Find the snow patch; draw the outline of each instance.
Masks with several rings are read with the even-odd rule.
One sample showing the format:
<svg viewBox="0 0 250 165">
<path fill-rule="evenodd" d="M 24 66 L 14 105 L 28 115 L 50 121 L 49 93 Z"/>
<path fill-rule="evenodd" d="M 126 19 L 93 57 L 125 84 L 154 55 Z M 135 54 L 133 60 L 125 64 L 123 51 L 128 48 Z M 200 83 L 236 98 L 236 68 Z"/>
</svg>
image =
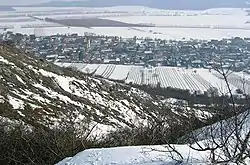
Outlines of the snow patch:
<svg viewBox="0 0 250 165">
<path fill-rule="evenodd" d="M 40 72 L 43 76 L 50 77 L 56 77 L 57 75 L 51 72 L 46 71 L 42 69 L 39 69 L 39 74 Z"/>
<path fill-rule="evenodd" d="M 58 165 L 93 165 L 91 164 L 100 165 L 110 165 L 114 164 L 121 165 L 154 165 L 167 164 L 172 165 L 177 164 L 177 161 L 173 160 L 171 156 L 166 147 L 162 146 L 132 146 L 128 147 L 119 147 L 115 148 L 97 149 L 92 149 L 86 150 L 76 155 L 72 158 L 67 158 L 57 164 Z M 208 164 L 207 157 L 209 156 L 207 152 L 201 152 L 195 151 L 191 149 L 186 145 L 174 145 L 175 148 L 182 154 L 183 158 L 183 162 L 188 162 L 194 165 L 204 165 Z"/>
<path fill-rule="evenodd" d="M 8 61 L 1 56 L 0 57 L 0 62 L 2 62 L 8 64 L 9 64 L 9 61 Z"/>
<path fill-rule="evenodd" d="M 208 119 L 212 117 L 213 115 L 211 113 L 204 111 L 196 109 L 195 112 L 195 116 L 200 119 Z"/>
<path fill-rule="evenodd" d="M 21 79 L 22 78 L 17 75 L 16 76 L 17 80 L 19 81 L 23 84 L 25 84 L 25 82 Z"/>
<path fill-rule="evenodd" d="M 25 117 L 25 116 L 21 111 L 17 111 L 17 112 L 20 116 Z"/>
<path fill-rule="evenodd" d="M 0 95 L 0 103 L 4 103 L 5 101 L 4 97 Z"/>
<path fill-rule="evenodd" d="M 42 108 L 43 107 L 30 103 L 28 104 L 34 109 L 38 108 Z"/>
<path fill-rule="evenodd" d="M 24 102 L 22 100 L 15 98 L 11 96 L 8 96 L 9 103 L 13 106 L 13 109 L 24 109 Z"/>
<path fill-rule="evenodd" d="M 34 93 L 27 90 L 22 90 L 22 92 L 26 94 L 26 98 L 29 97 L 30 97 L 40 102 L 45 103 L 51 103 L 51 101 L 45 98 L 40 96 L 40 95 Z M 34 106 L 34 108 L 40 108 L 35 106 Z M 35 84 L 34 86 L 38 88 Z M 32 104 L 31 106 L 33 107 Z"/>
<path fill-rule="evenodd" d="M 65 90 L 65 91 L 80 97 L 83 97 L 81 92 L 76 90 L 77 89 L 72 86 L 74 85 L 70 85 L 72 84 L 70 83 L 75 81 L 81 84 L 82 86 L 86 84 L 86 82 L 82 80 L 79 80 L 75 78 L 64 76 L 58 75 L 54 73 L 46 71 L 42 69 L 39 69 L 39 73 L 40 73 L 44 76 L 54 78 L 57 84 L 64 90 Z M 45 88 L 43 87 L 39 86 L 41 87 L 39 88 Z M 74 90 L 72 89 L 73 87 L 74 89 Z"/>
<path fill-rule="evenodd" d="M 66 103 L 70 103 L 76 106 L 80 107 L 84 106 L 83 105 L 70 99 L 69 97 L 62 95 L 49 89 L 45 87 L 40 84 L 34 84 L 33 86 L 41 89 L 45 91 L 48 97 L 53 98 L 57 98 L 62 101 Z M 45 100 L 39 96 L 35 96 L 35 97 L 37 100 L 41 100 L 42 102 L 42 100 L 47 101 Z"/>
<path fill-rule="evenodd" d="M 1 55 L 0 58 L 0 62 L 10 65 L 14 65 L 13 66 L 16 64 L 10 62 L 2 57 Z"/>
</svg>

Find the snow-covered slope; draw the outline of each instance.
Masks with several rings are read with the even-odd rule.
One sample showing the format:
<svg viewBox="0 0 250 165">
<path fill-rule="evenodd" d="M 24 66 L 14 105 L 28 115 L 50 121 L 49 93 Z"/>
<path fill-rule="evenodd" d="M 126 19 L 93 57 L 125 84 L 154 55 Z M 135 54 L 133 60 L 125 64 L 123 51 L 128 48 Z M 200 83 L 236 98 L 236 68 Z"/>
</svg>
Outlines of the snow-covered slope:
<svg viewBox="0 0 250 165">
<path fill-rule="evenodd" d="M 215 146 L 216 143 L 220 144 L 221 137 L 219 132 L 223 130 L 228 134 L 232 131 L 234 123 L 234 119 L 228 119 L 203 128 L 196 131 L 195 132 L 196 137 L 198 141 L 194 145 L 188 144 L 178 145 L 174 144 L 158 146 L 133 146 L 112 148 L 100 149 L 91 149 L 83 151 L 71 158 L 66 158 L 57 164 L 58 165 L 103 165 L 103 164 L 110 165 L 116 164 L 123 165 L 174 165 L 178 164 L 185 165 L 204 165 L 211 164 L 211 153 L 209 150 L 199 151 L 192 148 L 199 148 L 197 144 L 200 146 Z M 242 129 L 240 129 L 240 133 L 241 137 L 247 136 L 250 132 L 249 124 L 250 120 L 249 111 L 246 111 L 238 116 L 239 121 L 243 121 L 242 125 Z M 232 134 L 228 142 L 230 149 L 231 149 L 238 143 L 235 140 L 234 136 L 236 135 Z M 220 153 L 218 160 L 224 159 L 223 148 L 218 147 L 215 151 L 216 153 Z M 237 164 L 250 164 L 250 159 L 247 155 L 244 160 L 240 163 L 239 161 Z M 224 164 L 235 165 L 234 160 L 232 159 Z M 246 152 L 249 152 L 250 143 L 249 138 L 246 147 Z M 234 150 L 231 150 L 230 150 L 232 155 Z M 213 137 L 213 140 L 209 139 Z M 238 150 L 235 151 L 239 152 Z"/>
<path fill-rule="evenodd" d="M 1 107 L 7 106 L 9 109 L 0 109 L 3 111 L 2 115 L 11 118 L 23 120 L 30 120 L 29 115 L 28 106 L 32 108 L 33 112 L 37 116 L 36 123 L 44 123 L 47 121 L 55 121 L 67 118 L 68 112 L 71 116 L 75 116 L 75 120 L 84 120 L 84 118 L 88 116 L 95 123 L 98 121 L 104 128 L 112 125 L 121 126 L 130 125 L 135 118 L 136 118 L 138 122 L 142 122 L 142 118 L 146 119 L 150 116 L 146 112 L 149 108 L 143 105 L 142 102 L 146 101 L 157 110 L 159 107 L 154 105 L 151 97 L 145 93 L 134 89 L 116 84 L 107 83 L 107 82 L 87 77 L 81 74 L 66 70 L 65 71 L 58 67 L 21 54 L 20 52 L 15 52 L 11 48 L 4 46 L 0 46 L 0 76 L 1 74 L 0 85 Z M 13 115 L 8 115 L 6 111 L 12 111 Z M 135 99 L 139 97 L 141 101 Z M 108 129 L 101 129 L 107 131 Z"/>
<path fill-rule="evenodd" d="M 176 121 L 185 120 L 185 115 L 172 112 L 169 108 L 160 101 L 154 99 L 146 93 L 134 88 L 105 80 L 90 77 L 85 75 L 81 72 L 77 72 L 69 69 L 59 67 L 50 63 L 26 55 L 12 47 L 0 45 L 0 116 L 6 117 L 12 120 L 19 120 L 32 125 L 36 124 L 52 126 L 63 120 L 84 121 L 88 121 L 89 126 L 96 126 L 92 134 L 97 135 L 104 134 L 119 127 L 132 127 L 154 120 L 159 113 L 164 111 L 170 115 L 165 118 Z"/>
</svg>

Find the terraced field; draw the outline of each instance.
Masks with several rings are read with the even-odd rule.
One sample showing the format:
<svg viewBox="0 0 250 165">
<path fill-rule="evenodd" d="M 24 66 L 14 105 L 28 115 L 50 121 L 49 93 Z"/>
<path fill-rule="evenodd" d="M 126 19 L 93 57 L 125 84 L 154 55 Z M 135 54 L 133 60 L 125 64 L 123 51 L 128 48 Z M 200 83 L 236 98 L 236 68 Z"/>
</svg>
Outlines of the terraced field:
<svg viewBox="0 0 250 165">
<path fill-rule="evenodd" d="M 140 85 L 148 85 L 154 87 L 159 86 L 163 88 L 167 88 L 168 87 L 185 90 L 189 90 L 191 93 L 196 92 L 203 93 L 213 88 L 217 89 L 219 94 L 228 94 L 228 90 L 227 85 L 222 77 L 216 71 L 205 69 L 187 69 L 175 67 L 160 67 L 146 68 L 142 66 L 128 65 L 101 64 L 95 64 L 73 63 L 57 63 L 57 65 L 64 67 L 73 67 L 85 73 L 90 73 L 107 79 L 114 80 L 118 80 L 123 81 L 128 84 L 130 83 Z M 239 73 L 232 73 L 228 78 L 230 87 L 235 95 L 237 89 L 241 89 L 245 93 L 250 94 L 250 76 L 245 74 Z"/>
</svg>

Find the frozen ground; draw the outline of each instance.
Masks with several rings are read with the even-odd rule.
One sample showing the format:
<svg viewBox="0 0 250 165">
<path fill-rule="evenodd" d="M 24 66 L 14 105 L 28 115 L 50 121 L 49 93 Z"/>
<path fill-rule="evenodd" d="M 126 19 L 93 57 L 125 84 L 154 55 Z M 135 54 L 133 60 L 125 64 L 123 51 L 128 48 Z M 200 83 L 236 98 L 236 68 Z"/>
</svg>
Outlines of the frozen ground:
<svg viewBox="0 0 250 165">
<path fill-rule="evenodd" d="M 0 27 L 8 25 L 12 27 L 10 31 L 28 34 L 35 34 L 39 36 L 50 35 L 59 33 L 62 34 L 68 34 L 77 33 L 83 36 L 85 32 L 94 33 L 100 35 L 104 35 L 128 37 L 132 37 L 136 36 L 141 37 L 146 37 L 166 39 L 191 39 L 189 38 L 198 39 L 216 39 L 236 37 L 250 37 L 250 24 L 245 23 L 250 20 L 247 9 L 212 9 L 201 11 L 162 10 L 138 6 L 119 6 L 121 7 L 99 8 L 17 8 L 17 11 L 8 13 L 4 12 L 0 12 L 1 21 L 0 22 Z M 27 13 L 42 18 L 48 17 L 59 18 L 71 18 L 92 17 L 96 17 L 126 22 L 127 23 L 144 23 L 148 24 L 150 23 L 159 26 L 154 28 L 139 28 L 135 29 L 129 28 L 119 28 L 105 27 L 93 28 L 61 27 L 43 27 L 46 26 L 58 26 L 53 24 L 42 21 L 18 22 L 3 21 L 7 19 L 23 19 L 28 18 Z"/>
</svg>

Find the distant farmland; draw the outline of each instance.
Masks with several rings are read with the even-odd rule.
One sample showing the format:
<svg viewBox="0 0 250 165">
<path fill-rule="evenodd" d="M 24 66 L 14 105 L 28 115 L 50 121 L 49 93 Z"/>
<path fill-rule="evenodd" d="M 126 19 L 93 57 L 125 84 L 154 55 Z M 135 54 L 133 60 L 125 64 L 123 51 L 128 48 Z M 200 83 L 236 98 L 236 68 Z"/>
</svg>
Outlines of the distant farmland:
<svg viewBox="0 0 250 165">
<path fill-rule="evenodd" d="M 125 23 L 123 22 L 106 19 L 94 18 L 90 18 L 72 19 L 57 19 L 45 18 L 45 21 L 50 22 L 56 23 L 59 24 L 66 26 L 83 27 L 153 27 L 153 25 L 139 24 Z"/>
</svg>

